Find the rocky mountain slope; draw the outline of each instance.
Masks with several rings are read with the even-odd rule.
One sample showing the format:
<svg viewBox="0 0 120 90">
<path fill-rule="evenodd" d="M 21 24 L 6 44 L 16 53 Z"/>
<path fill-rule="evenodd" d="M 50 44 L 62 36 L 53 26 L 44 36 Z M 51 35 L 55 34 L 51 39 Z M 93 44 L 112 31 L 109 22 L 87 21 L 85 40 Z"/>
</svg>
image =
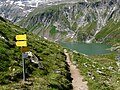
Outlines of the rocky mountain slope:
<svg viewBox="0 0 120 90">
<path fill-rule="evenodd" d="M 13 22 L 17 22 L 28 15 L 29 13 L 33 11 L 36 7 L 41 6 L 51 5 L 66 2 L 71 2 L 71 0 L 64 0 L 66 1 L 62 0 L 0 0 L 0 16 L 1 16 L 8 19 Z M 73 2 L 80 1 L 78 0 L 74 0 Z"/>
<path fill-rule="evenodd" d="M 76 41 L 74 42 L 80 41 L 89 43 L 92 42 L 105 42 L 112 43 L 118 41 L 120 41 L 119 39 L 120 35 L 120 1 L 118 0 L 99 0 L 101 1 L 81 2 L 81 1 L 77 3 L 68 3 L 70 4 L 65 3 L 56 5 L 51 5 L 43 7 L 38 7 L 19 23 L 22 26 L 26 28 L 30 31 L 49 40 L 54 41 L 69 41 L 71 42 Z M 112 42 L 111 40 L 112 37 Z"/>
<path fill-rule="evenodd" d="M 39 38 L 39 37 L 27 32 L 26 30 L 17 26 L 12 23 L 1 17 L 0 18 L 0 90 L 13 90 L 17 89 L 34 90 L 57 90 L 70 90 L 71 87 L 72 89 L 71 83 L 71 79 L 69 69 L 67 64 L 65 60 L 66 58 L 66 56 L 64 54 L 63 49 L 62 47 L 54 43 L 46 41 L 46 40 Z M 27 58 L 25 58 L 26 68 L 26 79 L 28 82 L 27 84 L 23 84 L 22 81 L 22 65 L 21 54 L 22 54 L 19 47 L 16 47 L 15 42 L 15 35 L 20 34 L 22 34 L 25 33 L 27 34 L 27 39 L 29 50 L 30 51 L 38 58 L 38 62 L 41 63 L 39 67 L 38 66 L 37 64 L 31 62 L 29 57 Z"/>
</svg>

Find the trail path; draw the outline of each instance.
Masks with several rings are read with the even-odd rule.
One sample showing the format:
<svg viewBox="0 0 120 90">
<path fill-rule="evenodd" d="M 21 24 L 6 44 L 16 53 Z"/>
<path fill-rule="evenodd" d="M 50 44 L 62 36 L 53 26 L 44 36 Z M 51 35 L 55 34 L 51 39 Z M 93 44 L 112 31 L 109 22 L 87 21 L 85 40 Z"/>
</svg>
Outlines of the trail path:
<svg viewBox="0 0 120 90">
<path fill-rule="evenodd" d="M 73 88 L 73 90 L 88 90 L 87 82 L 85 80 L 84 82 L 82 81 L 84 77 L 80 75 L 79 70 L 80 69 L 77 69 L 75 65 L 74 66 L 70 60 L 69 54 L 68 54 L 66 49 L 64 49 L 64 52 L 67 58 L 68 59 L 66 59 L 68 64 L 70 67 L 71 77 L 73 78 L 72 82 Z"/>
</svg>

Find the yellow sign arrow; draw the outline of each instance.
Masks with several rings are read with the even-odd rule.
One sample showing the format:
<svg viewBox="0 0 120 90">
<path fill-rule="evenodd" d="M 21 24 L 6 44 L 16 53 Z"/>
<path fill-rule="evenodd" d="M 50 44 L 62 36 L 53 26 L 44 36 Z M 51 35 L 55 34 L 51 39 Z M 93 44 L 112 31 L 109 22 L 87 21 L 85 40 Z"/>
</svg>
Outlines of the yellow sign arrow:
<svg viewBox="0 0 120 90">
<path fill-rule="evenodd" d="M 16 40 L 26 40 L 27 38 L 26 39 L 26 34 L 22 35 L 16 35 Z"/>
<path fill-rule="evenodd" d="M 27 41 L 17 41 L 16 44 L 16 46 L 22 47 L 23 46 L 27 46 Z"/>
</svg>

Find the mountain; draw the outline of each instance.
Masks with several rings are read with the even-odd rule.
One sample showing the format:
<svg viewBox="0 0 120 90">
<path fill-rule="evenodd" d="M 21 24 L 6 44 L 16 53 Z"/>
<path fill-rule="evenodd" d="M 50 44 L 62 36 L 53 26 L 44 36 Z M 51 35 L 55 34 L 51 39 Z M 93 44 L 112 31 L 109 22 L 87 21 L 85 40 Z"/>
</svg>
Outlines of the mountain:
<svg viewBox="0 0 120 90">
<path fill-rule="evenodd" d="M 85 2 L 79 1 L 81 2 L 73 3 L 64 3 L 56 5 L 40 6 L 35 9 L 25 18 L 19 22 L 19 26 L 20 25 L 26 28 L 30 31 L 37 35 L 41 36 L 51 41 L 55 41 L 72 42 L 85 42 L 89 43 L 91 42 L 95 42 L 104 43 L 102 42 L 113 43 L 120 42 L 119 38 L 120 36 L 120 25 L 119 27 L 120 21 L 120 1 L 118 0 L 105 0 L 93 1 L 89 1 L 89 2 L 86 0 Z"/>
<path fill-rule="evenodd" d="M 70 88 L 72 88 L 71 82 L 71 78 L 68 66 L 65 60 L 66 58 L 65 53 L 64 55 L 63 49 L 62 47 L 54 43 L 50 42 L 38 37 L 38 36 L 31 34 L 33 33 L 28 33 L 25 29 L 18 27 L 20 26 L 14 25 L 9 21 L 1 17 L 0 18 L 0 90 L 14 90 L 16 89 L 39 90 L 37 89 L 42 90 L 70 90 Z M 15 36 L 19 34 L 24 34 L 26 33 L 27 35 L 27 42 L 29 49 L 29 51 L 33 53 L 35 57 L 30 62 L 30 58 L 26 58 L 25 60 L 26 70 L 26 79 L 28 82 L 29 83 L 23 84 L 22 81 L 22 62 L 21 53 L 22 55 L 20 48 L 15 45 L 16 39 L 15 41 Z M 32 63 L 33 61 L 38 60 L 36 61 L 40 64 Z"/>
<path fill-rule="evenodd" d="M 72 90 L 72 86 L 71 84 L 72 80 L 71 75 L 68 64 L 66 62 L 66 56 L 63 52 L 64 48 L 57 44 L 43 39 L 20 27 L 1 17 L 0 18 L 0 90 L 29 90 Z M 81 74 L 84 76 L 84 80 L 87 80 L 88 84 L 89 90 L 120 90 L 120 71 L 119 62 L 116 58 L 117 54 L 109 54 L 105 55 L 89 56 L 81 54 L 75 51 L 72 51 L 68 49 L 66 49 L 69 56 L 73 64 L 75 64 L 78 69 L 79 69 Z M 19 34 L 27 34 L 27 43 L 29 48 L 29 52 L 30 51 L 34 54 L 31 62 L 29 58 L 25 58 L 26 72 L 26 79 L 27 81 L 24 85 L 22 82 L 22 66 L 21 53 L 20 48 L 16 47 L 15 42 L 16 42 L 15 37 L 15 36 Z M 36 59 L 39 64 L 33 63 Z M 119 48 L 120 43 L 119 45 L 113 46 L 116 47 L 116 46 Z"/>
<path fill-rule="evenodd" d="M 65 2 L 71 2 L 71 0 L 65 0 L 67 1 L 61 0 L 0 0 L 0 16 L 1 16 L 8 19 L 13 22 L 17 22 L 28 15 L 29 13 L 33 11 L 36 7 L 41 6 L 51 5 Z M 75 0 L 74 2 L 78 1 L 79 0 Z"/>
<path fill-rule="evenodd" d="M 42 4 L 47 4 L 47 3 L 52 1 L 40 0 L 1 0 L 0 3 L 0 15 L 14 22 L 16 22 L 20 20 L 21 18 L 25 17 L 35 8 L 39 5 Z"/>
</svg>

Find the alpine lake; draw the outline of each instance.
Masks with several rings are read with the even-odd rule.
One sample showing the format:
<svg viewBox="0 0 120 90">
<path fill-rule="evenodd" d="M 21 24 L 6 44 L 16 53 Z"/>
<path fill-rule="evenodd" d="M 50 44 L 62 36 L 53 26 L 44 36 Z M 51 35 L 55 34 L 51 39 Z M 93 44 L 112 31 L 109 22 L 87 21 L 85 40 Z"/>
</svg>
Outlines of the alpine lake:
<svg viewBox="0 0 120 90">
<path fill-rule="evenodd" d="M 77 42 L 69 43 L 62 43 L 64 42 L 60 43 L 62 46 L 76 51 L 87 55 L 99 55 L 111 53 L 113 53 L 115 52 L 111 52 L 109 49 L 111 48 L 111 45 L 106 44 L 94 43 L 81 43 Z"/>
</svg>

